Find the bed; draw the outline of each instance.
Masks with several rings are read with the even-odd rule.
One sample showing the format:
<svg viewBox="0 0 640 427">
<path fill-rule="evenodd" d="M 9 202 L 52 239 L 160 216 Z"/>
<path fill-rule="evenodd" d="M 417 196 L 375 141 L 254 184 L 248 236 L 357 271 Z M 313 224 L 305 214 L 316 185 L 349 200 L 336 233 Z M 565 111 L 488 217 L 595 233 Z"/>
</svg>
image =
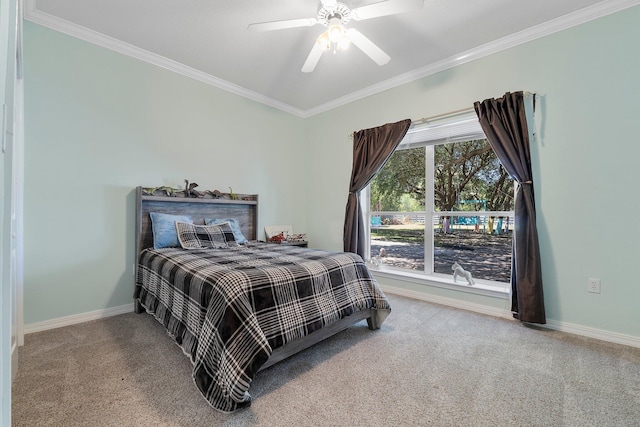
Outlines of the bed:
<svg viewBox="0 0 640 427">
<path fill-rule="evenodd" d="M 233 197 L 177 197 L 173 194 L 160 195 L 152 191 L 149 196 L 141 186 L 136 191 L 136 281 L 134 295 L 136 313 L 148 312 L 157 319 L 189 358 L 194 366 L 192 376 L 197 387 L 211 406 L 223 412 L 231 412 L 250 405 L 249 386 L 256 373 L 365 319 L 370 330 L 378 330 L 391 310 L 388 302 L 361 258 L 355 254 L 323 251 L 292 246 L 257 242 L 258 195 L 233 195 Z M 151 215 L 189 216 L 195 224 L 204 224 L 204 220 L 213 218 L 234 219 L 242 236 L 249 241 L 237 246 L 227 233 L 229 247 L 185 249 L 172 246 L 154 249 L 154 236 Z"/>
</svg>

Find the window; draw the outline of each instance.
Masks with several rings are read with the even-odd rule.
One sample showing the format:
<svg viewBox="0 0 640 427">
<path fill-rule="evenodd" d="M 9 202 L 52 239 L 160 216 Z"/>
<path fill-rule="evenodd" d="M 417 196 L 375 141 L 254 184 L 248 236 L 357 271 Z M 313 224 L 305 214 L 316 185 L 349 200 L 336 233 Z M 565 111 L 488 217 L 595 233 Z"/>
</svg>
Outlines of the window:
<svg viewBox="0 0 640 427">
<path fill-rule="evenodd" d="M 399 274 L 421 274 L 426 279 L 435 279 L 459 285 L 497 286 L 504 291 L 509 288 L 503 285 L 510 281 L 514 215 L 513 211 L 514 183 L 502 166 L 490 147 L 474 114 L 468 113 L 437 122 L 413 127 L 364 192 L 365 206 L 369 206 L 369 251 L 365 255 L 378 269 Z"/>
</svg>

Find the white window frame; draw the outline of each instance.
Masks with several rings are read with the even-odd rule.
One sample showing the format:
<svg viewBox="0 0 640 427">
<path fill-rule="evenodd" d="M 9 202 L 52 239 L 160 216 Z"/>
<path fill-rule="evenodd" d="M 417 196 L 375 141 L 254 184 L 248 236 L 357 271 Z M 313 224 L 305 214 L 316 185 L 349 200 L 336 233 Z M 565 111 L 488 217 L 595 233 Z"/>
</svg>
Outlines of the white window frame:
<svg viewBox="0 0 640 427">
<path fill-rule="evenodd" d="M 383 263 L 376 265 L 371 262 L 371 215 L 403 214 L 403 212 L 379 212 L 370 210 L 370 189 L 369 184 L 361 191 L 360 195 L 366 221 L 365 234 L 366 243 L 365 250 L 365 257 L 375 275 L 419 284 L 439 287 L 500 298 L 508 299 L 510 295 L 510 283 L 479 279 L 474 278 L 475 286 L 469 286 L 465 283 L 453 282 L 453 275 L 448 275 L 437 273 L 426 273 L 433 270 L 434 262 L 434 238 L 433 227 L 428 228 L 432 231 L 428 233 L 426 225 L 435 215 L 441 216 L 443 212 L 436 212 L 434 208 L 434 149 L 436 145 L 486 138 L 475 113 L 472 109 L 421 124 L 412 126 L 398 148 L 403 149 L 425 147 L 425 167 L 426 171 L 425 196 L 425 211 L 411 212 L 406 214 L 425 215 L 424 252 L 424 271 L 416 271 L 392 267 Z M 453 211 L 446 214 L 453 216 L 477 216 L 478 212 L 460 211 Z M 485 211 L 490 215 L 514 217 L 514 211 Z"/>
</svg>

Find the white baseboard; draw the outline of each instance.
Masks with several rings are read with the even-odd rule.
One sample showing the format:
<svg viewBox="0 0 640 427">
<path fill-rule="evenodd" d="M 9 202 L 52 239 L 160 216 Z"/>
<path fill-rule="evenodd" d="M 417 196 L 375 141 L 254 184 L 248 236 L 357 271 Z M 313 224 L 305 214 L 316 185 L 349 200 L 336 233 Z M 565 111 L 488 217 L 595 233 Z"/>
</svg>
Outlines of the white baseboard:
<svg viewBox="0 0 640 427">
<path fill-rule="evenodd" d="M 502 318 L 513 319 L 511 312 L 507 310 L 469 302 L 467 302 L 456 299 L 438 296 L 422 292 L 409 290 L 405 289 L 381 284 L 380 286 L 385 293 L 393 294 L 406 297 L 451 307 Z"/>
<path fill-rule="evenodd" d="M 109 317 L 122 314 L 129 313 L 134 311 L 134 303 L 94 311 L 80 314 L 67 316 L 55 319 L 24 325 L 24 334 L 26 334 L 48 330 L 57 328 Z"/>
<path fill-rule="evenodd" d="M 513 320 L 511 311 L 463 301 L 395 287 L 385 285 L 381 285 L 382 290 L 387 293 L 470 311 L 491 316 Z M 106 309 L 75 315 L 24 325 L 24 333 L 26 334 L 43 331 L 127 313 L 134 312 L 134 303 Z M 541 327 L 574 334 L 609 342 L 640 348 L 640 337 L 612 332 L 580 325 L 547 319 L 547 325 L 541 325 Z"/>
<path fill-rule="evenodd" d="M 555 330 L 574 334 L 596 339 L 613 343 L 625 345 L 633 347 L 640 348 L 640 337 L 622 334 L 589 327 L 575 324 L 547 319 L 546 325 L 542 325 L 540 326 Z"/>
<path fill-rule="evenodd" d="M 385 285 L 379 285 L 384 292 L 388 293 L 451 307 L 507 319 L 514 320 L 510 310 L 499 309 L 487 306 L 429 294 Z M 539 326 L 545 328 L 575 334 L 608 342 L 640 348 L 640 337 L 622 334 L 575 324 L 547 319 L 547 323 Z"/>
</svg>

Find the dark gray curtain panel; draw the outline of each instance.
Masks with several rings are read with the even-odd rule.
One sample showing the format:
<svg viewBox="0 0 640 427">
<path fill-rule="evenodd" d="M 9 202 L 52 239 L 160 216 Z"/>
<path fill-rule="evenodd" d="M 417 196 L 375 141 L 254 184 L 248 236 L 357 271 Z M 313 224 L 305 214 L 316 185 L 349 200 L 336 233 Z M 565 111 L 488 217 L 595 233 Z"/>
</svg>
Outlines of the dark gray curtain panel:
<svg viewBox="0 0 640 427">
<path fill-rule="evenodd" d="M 512 259 L 512 310 L 515 317 L 524 322 L 544 324 L 546 320 L 544 304 L 541 265 L 538 235 L 536 223 L 535 198 L 532 177 L 530 147 L 523 92 L 505 93 L 502 98 L 496 99 L 491 98 L 474 104 L 479 121 L 490 144 L 503 166 L 517 183 L 514 206 L 515 214 L 515 229 Z"/>
<path fill-rule="evenodd" d="M 386 124 L 375 128 L 361 130 L 354 133 L 353 140 L 354 151 L 352 172 L 346 209 L 343 243 L 345 252 L 352 252 L 364 257 L 365 239 L 365 224 L 359 199 L 359 193 L 371 180 L 384 165 L 404 137 L 411 124 L 411 120 L 407 119 L 398 122 Z"/>
</svg>

